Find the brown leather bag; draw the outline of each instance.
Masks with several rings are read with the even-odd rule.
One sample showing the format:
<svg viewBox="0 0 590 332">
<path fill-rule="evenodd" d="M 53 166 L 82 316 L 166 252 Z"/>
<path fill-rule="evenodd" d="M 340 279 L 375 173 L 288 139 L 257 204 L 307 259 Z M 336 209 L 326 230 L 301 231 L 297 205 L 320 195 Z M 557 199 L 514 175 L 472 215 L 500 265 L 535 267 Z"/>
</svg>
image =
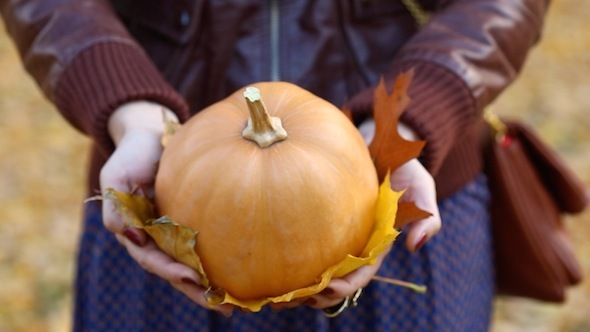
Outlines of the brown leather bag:
<svg viewBox="0 0 590 332">
<path fill-rule="evenodd" d="M 566 288 L 581 282 L 582 272 L 573 248 L 562 222 L 563 213 L 579 213 L 588 206 L 588 192 L 584 185 L 561 160 L 555 151 L 541 141 L 533 131 L 522 122 L 500 121 L 488 112 L 486 118 L 494 135 L 485 148 L 486 169 L 492 197 L 491 206 L 491 214 L 494 243 L 497 293 L 503 295 L 511 295 L 551 302 L 564 302 Z"/>
</svg>

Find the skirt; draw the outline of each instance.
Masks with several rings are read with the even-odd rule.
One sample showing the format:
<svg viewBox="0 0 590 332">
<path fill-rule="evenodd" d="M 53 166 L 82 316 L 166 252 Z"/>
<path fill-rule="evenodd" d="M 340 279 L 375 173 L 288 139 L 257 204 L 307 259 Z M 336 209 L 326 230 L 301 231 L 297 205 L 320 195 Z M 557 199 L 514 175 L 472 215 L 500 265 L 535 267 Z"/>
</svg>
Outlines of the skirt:
<svg viewBox="0 0 590 332">
<path fill-rule="evenodd" d="M 160 278 L 145 271 L 129 256 L 127 252 L 103 226 L 100 205 L 91 201 L 85 208 L 84 230 L 80 241 L 75 288 L 74 319 L 74 331 L 81 331 L 299 331 L 439 331 L 468 332 L 487 331 L 490 325 L 494 292 L 494 275 L 488 207 L 489 197 L 485 176 L 480 175 L 457 193 L 439 203 L 443 225 L 440 232 L 414 254 L 404 248 L 405 237 L 403 230 L 377 274 L 381 276 L 425 285 L 429 288 L 424 295 L 409 289 L 374 280 L 364 289 L 357 306 L 346 310 L 336 318 L 327 318 L 321 311 L 304 306 L 277 312 L 267 306 L 259 313 L 245 313 L 235 309 L 231 317 L 227 318 L 218 313 L 201 308 Z"/>
</svg>

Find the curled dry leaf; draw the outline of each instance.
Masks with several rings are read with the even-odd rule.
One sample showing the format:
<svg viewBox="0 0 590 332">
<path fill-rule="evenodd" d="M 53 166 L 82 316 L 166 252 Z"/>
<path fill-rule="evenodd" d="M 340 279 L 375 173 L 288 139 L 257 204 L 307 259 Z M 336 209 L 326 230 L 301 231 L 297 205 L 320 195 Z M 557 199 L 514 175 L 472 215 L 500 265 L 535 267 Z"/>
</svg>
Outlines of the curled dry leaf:
<svg viewBox="0 0 590 332">
<path fill-rule="evenodd" d="M 107 188 L 102 199 L 107 199 L 113 202 L 116 210 L 122 218 L 126 226 L 145 230 L 156 243 L 160 249 L 178 261 L 196 270 L 201 275 L 201 284 L 208 288 L 208 281 L 204 272 L 199 258 L 194 249 L 198 232 L 177 224 L 165 216 L 159 217 L 156 216 L 154 205 L 145 196 L 128 193 L 120 192 L 111 188 Z"/>
<path fill-rule="evenodd" d="M 410 104 L 410 99 L 407 93 L 409 87 L 413 76 L 413 71 L 409 71 L 399 75 L 396 79 L 393 92 L 388 94 L 385 82 L 382 78 L 374 93 L 373 115 L 375 122 L 375 136 L 369 147 L 369 151 L 372 157 L 380 179 L 381 181 L 389 171 L 394 171 L 406 162 L 419 156 L 425 144 L 425 141 L 408 141 L 401 137 L 398 131 L 398 126 L 400 117 L 405 109 Z"/>
<path fill-rule="evenodd" d="M 175 121 L 168 116 L 166 112 L 163 108 L 162 113 L 163 117 L 163 121 L 165 125 L 166 130 L 164 134 L 161 139 L 161 144 L 165 147 L 169 139 L 181 126 L 181 124 Z"/>
</svg>

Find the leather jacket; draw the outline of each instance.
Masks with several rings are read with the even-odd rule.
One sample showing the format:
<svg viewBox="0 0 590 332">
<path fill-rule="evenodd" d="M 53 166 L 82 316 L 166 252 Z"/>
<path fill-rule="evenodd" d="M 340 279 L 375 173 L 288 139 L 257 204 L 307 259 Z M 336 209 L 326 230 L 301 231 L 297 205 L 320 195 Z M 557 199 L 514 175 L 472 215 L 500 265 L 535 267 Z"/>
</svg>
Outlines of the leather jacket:
<svg viewBox="0 0 590 332">
<path fill-rule="evenodd" d="M 209 0 L 142 0 L 0 0 L 0 8 L 7 30 L 14 40 L 27 70 L 68 121 L 96 142 L 90 178 L 91 191 L 98 188 L 98 171 L 113 148 L 106 130 L 107 118 L 116 107 L 129 100 L 149 99 L 169 107 L 183 119 L 248 84 L 259 81 L 278 80 L 292 81 L 339 106 L 348 105 L 358 121 L 370 114 L 372 89 L 382 75 L 390 84 L 400 72 L 413 68 L 415 73 L 409 93 L 412 101 L 402 118 L 428 142 L 421 159 L 436 179 L 440 197 L 446 197 L 466 183 L 483 169 L 480 154 L 481 110 L 516 78 L 530 49 L 539 38 L 549 0 L 422 0 L 421 5 L 432 14 L 429 23 L 421 28 L 400 0 Z"/>
</svg>

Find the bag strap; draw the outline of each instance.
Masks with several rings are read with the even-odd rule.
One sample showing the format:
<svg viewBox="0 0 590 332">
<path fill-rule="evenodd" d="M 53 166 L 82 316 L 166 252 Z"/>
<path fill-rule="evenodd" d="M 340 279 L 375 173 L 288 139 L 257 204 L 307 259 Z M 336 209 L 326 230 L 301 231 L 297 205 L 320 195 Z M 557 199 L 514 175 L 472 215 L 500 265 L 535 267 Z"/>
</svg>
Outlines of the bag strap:
<svg viewBox="0 0 590 332">
<path fill-rule="evenodd" d="M 429 20 L 429 16 L 426 10 L 419 4 L 417 0 L 401 0 L 401 1 L 417 23 L 421 26 L 424 26 Z"/>
<path fill-rule="evenodd" d="M 494 137 L 496 142 L 502 142 L 505 138 L 508 131 L 508 127 L 492 109 L 491 107 L 487 107 L 483 113 L 483 118 L 486 123 L 490 129 L 493 137 Z"/>
</svg>

